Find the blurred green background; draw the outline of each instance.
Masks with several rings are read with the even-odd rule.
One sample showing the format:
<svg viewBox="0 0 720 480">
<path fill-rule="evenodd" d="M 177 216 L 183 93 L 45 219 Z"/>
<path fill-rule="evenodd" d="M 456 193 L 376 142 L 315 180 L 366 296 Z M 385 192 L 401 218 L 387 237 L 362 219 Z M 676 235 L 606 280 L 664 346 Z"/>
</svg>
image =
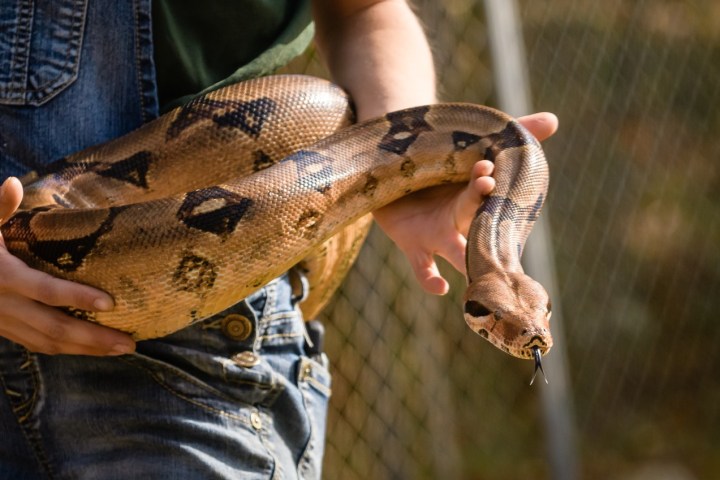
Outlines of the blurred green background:
<svg viewBox="0 0 720 480">
<path fill-rule="evenodd" d="M 551 190 L 544 213 L 550 221 L 559 283 L 558 299 L 564 316 L 576 450 L 580 479 L 720 479 L 720 100 L 720 1 L 522 0 L 518 6 L 535 109 L 555 112 L 561 120 L 561 130 L 544 145 L 551 168 Z M 532 365 L 502 354 L 466 328 L 459 306 L 465 279 L 445 268 L 454 281 L 452 294 L 436 299 L 420 292 L 403 257 L 374 229 L 357 264 L 324 316 L 334 380 L 325 465 L 325 479 L 551 479 L 540 396 L 544 384 L 527 385 Z M 434 48 L 443 99 L 497 105 L 484 2 L 464 0 L 414 2 Z M 311 52 L 290 67 L 296 71 L 321 72 Z"/>
</svg>

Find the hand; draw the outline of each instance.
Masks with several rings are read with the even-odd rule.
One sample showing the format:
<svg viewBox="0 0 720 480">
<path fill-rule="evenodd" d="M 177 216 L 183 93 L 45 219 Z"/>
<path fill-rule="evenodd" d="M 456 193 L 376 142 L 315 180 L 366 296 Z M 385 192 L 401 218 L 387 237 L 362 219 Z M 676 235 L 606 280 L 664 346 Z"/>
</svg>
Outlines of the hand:
<svg viewBox="0 0 720 480">
<path fill-rule="evenodd" d="M 446 280 L 440 275 L 434 256 L 438 255 L 446 259 L 460 272 L 465 273 L 465 257 L 466 235 L 475 212 L 481 204 L 484 197 L 491 193 L 495 186 L 495 181 L 491 176 L 494 166 L 491 161 L 484 160 L 475 163 L 468 186 L 446 185 L 420 191 L 402 198 L 374 212 L 374 217 L 378 224 L 403 252 L 409 260 L 416 277 L 423 289 L 430 293 L 441 295 L 447 293 L 449 286 Z M 549 137 L 558 129 L 558 119 L 552 113 L 537 113 L 517 119 L 536 137 L 542 141 Z"/>
<path fill-rule="evenodd" d="M 30 268 L 23 262 L 9 253 L 0 234 L 0 335 L 22 345 L 31 351 L 48 354 L 113 355 L 134 352 L 135 344 L 129 335 L 109 328 L 74 318 L 60 311 L 56 306 L 67 306 L 90 311 L 104 311 L 113 309 L 113 299 L 106 293 L 87 286 L 60 279 Z M 22 199 L 22 187 L 18 179 L 10 178 L 0 187 L 0 225 L 14 213 Z"/>
</svg>

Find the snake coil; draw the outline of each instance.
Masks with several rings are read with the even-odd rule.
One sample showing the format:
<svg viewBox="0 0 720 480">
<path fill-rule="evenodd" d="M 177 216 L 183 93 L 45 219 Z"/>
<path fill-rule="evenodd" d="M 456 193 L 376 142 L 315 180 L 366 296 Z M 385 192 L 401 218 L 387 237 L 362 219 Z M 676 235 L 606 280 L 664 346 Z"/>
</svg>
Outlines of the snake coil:
<svg viewBox="0 0 720 480">
<path fill-rule="evenodd" d="M 467 253 L 468 288 L 463 302 L 467 325 L 501 349 L 520 358 L 538 358 L 553 346 L 549 330 L 550 304 L 545 289 L 524 274 L 520 262 L 523 246 L 547 194 L 548 168 L 538 141 L 510 116 L 487 107 L 464 104 L 438 104 L 395 112 L 354 126 L 346 93 L 328 82 L 304 76 L 273 76 L 244 82 L 202 96 L 123 137 L 55 161 L 26 186 L 22 208 L 1 227 L 8 249 L 33 267 L 59 277 L 91 285 L 111 293 L 117 306 L 110 312 L 74 312 L 77 316 L 129 332 L 138 340 L 166 335 L 225 309 L 298 263 L 310 274 L 311 296 L 302 308 L 309 318 L 322 308 L 352 264 L 366 234 L 371 211 L 412 192 L 439 184 L 467 181 L 472 165 L 481 158 L 495 162 L 496 189 L 478 210 L 469 230 Z"/>
</svg>

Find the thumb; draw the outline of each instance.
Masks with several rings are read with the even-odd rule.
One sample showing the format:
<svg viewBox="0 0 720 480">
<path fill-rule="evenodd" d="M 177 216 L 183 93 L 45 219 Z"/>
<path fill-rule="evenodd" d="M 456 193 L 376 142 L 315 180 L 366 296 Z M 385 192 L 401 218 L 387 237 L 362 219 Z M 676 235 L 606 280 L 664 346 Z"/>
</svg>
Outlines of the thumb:
<svg viewBox="0 0 720 480">
<path fill-rule="evenodd" d="M 16 211 L 22 201 L 23 195 L 22 185 L 18 179 L 14 177 L 8 177 L 0 188 L 0 225 Z"/>
</svg>

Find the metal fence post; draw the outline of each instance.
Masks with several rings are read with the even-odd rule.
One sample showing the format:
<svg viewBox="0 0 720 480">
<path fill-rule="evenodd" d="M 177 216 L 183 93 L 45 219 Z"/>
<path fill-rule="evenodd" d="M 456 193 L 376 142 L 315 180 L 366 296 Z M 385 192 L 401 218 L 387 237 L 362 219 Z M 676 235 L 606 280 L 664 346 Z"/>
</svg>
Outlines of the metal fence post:
<svg viewBox="0 0 720 480">
<path fill-rule="evenodd" d="M 550 385 L 542 385 L 542 403 L 551 472 L 551 478 L 558 480 L 572 480 L 578 478 L 578 463 L 575 442 L 574 422 L 563 326 L 562 310 L 560 306 L 549 225 L 545 216 L 539 219 L 525 247 L 523 263 L 527 273 L 544 285 L 553 299 L 553 309 L 552 326 L 555 346 L 544 362 L 550 379 Z M 519 18 L 516 0 L 484 0 L 497 96 L 500 108 L 514 116 L 520 116 L 532 112 L 531 99 L 522 31 Z"/>
</svg>

